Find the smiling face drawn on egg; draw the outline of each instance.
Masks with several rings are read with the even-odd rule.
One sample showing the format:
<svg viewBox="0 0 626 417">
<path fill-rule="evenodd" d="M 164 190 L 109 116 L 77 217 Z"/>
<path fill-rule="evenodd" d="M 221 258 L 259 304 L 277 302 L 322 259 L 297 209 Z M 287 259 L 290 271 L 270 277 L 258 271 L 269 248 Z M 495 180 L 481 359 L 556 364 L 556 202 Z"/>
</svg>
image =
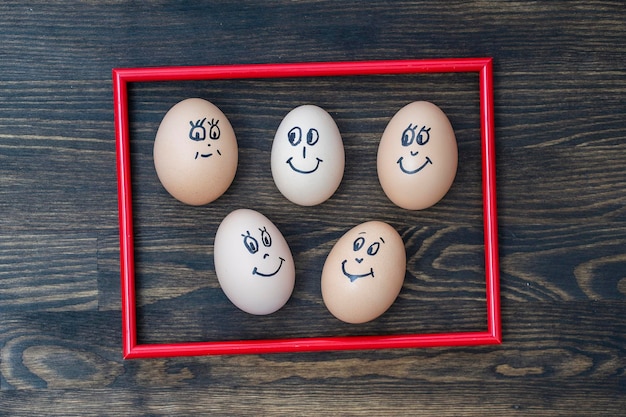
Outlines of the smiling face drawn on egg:
<svg viewBox="0 0 626 417">
<path fill-rule="evenodd" d="M 411 175 L 418 173 L 428 165 L 433 163 L 430 157 L 426 155 L 422 156 L 425 151 L 424 146 L 430 141 L 430 127 L 422 126 L 418 132 L 417 128 L 420 126 L 409 123 L 408 127 L 402 132 L 401 142 L 402 146 L 408 153 L 398 159 L 397 163 L 401 171 L 406 174 Z"/>
<path fill-rule="evenodd" d="M 341 236 L 329 253 L 322 269 L 321 284 L 322 300 L 332 315 L 339 319 L 348 323 L 362 323 L 372 320 L 385 312 L 395 300 L 401 290 L 406 272 L 406 253 L 402 236 L 390 225 L 380 221 L 369 221 L 354 227 Z"/>
<path fill-rule="evenodd" d="M 295 266 L 289 246 L 279 229 L 267 218 L 259 212 L 249 209 L 237 209 L 226 216 L 220 224 L 216 233 L 213 247 L 215 272 L 220 286 L 229 300 L 240 309 L 250 314 L 263 315 L 275 312 L 287 302 L 293 292 L 295 281 Z"/>
<path fill-rule="evenodd" d="M 405 105 L 390 119 L 381 137 L 377 157 L 377 173 L 382 189 L 390 200 L 399 207 L 410 210 L 421 210 L 432 206 L 444 197 L 452 185 L 456 174 L 458 162 L 458 150 L 455 134 L 451 124 L 446 115 L 439 107 L 432 103 L 424 101 L 417 101 Z"/>
<path fill-rule="evenodd" d="M 319 140 L 319 132 L 316 128 L 311 128 L 305 133 L 305 137 L 303 137 L 303 131 L 299 126 L 295 126 L 289 130 L 287 135 L 289 143 L 295 150 L 299 150 L 301 147 L 302 152 L 297 152 L 297 157 L 291 156 L 286 160 L 286 162 L 292 170 L 300 174 L 310 174 L 317 171 L 323 161 L 322 159 L 316 156 L 312 155 L 313 148 Z M 307 148 L 309 150 L 309 154 L 307 158 Z"/>
<path fill-rule="evenodd" d="M 360 278 L 371 277 L 375 277 L 375 273 L 370 261 L 363 263 L 369 257 L 376 256 L 382 244 L 386 243 L 381 236 L 366 248 L 366 243 L 368 243 L 365 238 L 366 232 L 360 232 L 358 237 L 354 240 L 353 245 L 354 259 L 344 259 L 341 264 L 342 273 L 353 282 Z"/>
<path fill-rule="evenodd" d="M 196 151 L 194 159 L 211 157 L 214 153 L 210 149 L 204 148 L 205 144 L 209 148 L 215 143 L 211 141 L 217 141 L 219 138 L 221 133 L 218 125 L 219 119 L 212 119 L 208 122 L 206 117 L 202 119 L 194 121 L 190 119 L 189 123 L 191 126 L 189 133 L 189 139 L 196 142 L 201 143 L 202 147 L 199 151 Z M 221 155 L 220 149 L 216 149 L 216 154 Z M 207 127 L 204 126 L 206 121 Z M 209 141 L 205 141 L 208 137 Z"/>
<path fill-rule="evenodd" d="M 273 140 L 271 154 L 271 166 L 272 176 L 278 189 L 287 199 L 296 204 L 306 206 L 310 206 L 322 203 L 332 196 L 339 186 L 343 175 L 345 160 L 342 138 L 338 128 L 331 115 L 322 108 L 312 105 L 302 105 L 290 111 L 283 119 L 278 127 Z"/>
<path fill-rule="evenodd" d="M 255 265 L 252 270 L 252 276 L 269 277 L 275 276 L 280 271 L 285 260 L 282 256 L 272 257 L 268 251 L 272 244 L 272 239 L 266 227 L 257 229 L 260 231 L 259 240 L 251 235 L 250 231 L 246 231 L 246 234 L 242 234 L 243 240 L 243 244 L 249 253 L 256 256 L 257 261 L 261 265 Z"/>
</svg>

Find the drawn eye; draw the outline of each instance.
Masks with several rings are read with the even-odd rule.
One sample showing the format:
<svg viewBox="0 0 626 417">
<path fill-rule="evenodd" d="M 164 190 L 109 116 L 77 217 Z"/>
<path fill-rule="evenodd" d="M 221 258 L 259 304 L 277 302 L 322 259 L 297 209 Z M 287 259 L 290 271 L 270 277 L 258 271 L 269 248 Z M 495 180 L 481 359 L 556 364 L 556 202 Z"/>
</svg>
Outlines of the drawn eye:
<svg viewBox="0 0 626 417">
<path fill-rule="evenodd" d="M 419 145 L 424 145 L 429 141 L 430 137 L 430 128 L 427 129 L 424 125 L 420 130 L 417 136 L 416 141 Z"/>
<path fill-rule="evenodd" d="M 365 240 L 363 237 L 359 237 L 354 241 L 353 245 L 353 249 L 355 252 L 359 250 L 364 246 Z"/>
<path fill-rule="evenodd" d="M 247 250 L 252 254 L 256 253 L 258 251 L 259 247 L 257 240 L 253 237 L 251 236 L 249 231 L 247 231 L 247 235 L 242 235 L 244 238 L 243 243 Z"/>
<path fill-rule="evenodd" d="M 380 247 L 380 243 L 378 242 L 374 242 L 373 244 L 368 247 L 367 251 L 368 255 L 373 256 L 377 253 Z"/>
<path fill-rule="evenodd" d="M 207 118 L 201 119 L 203 120 L 198 120 L 194 123 L 193 121 L 189 121 L 190 125 L 191 125 L 191 129 L 189 133 L 189 139 L 196 141 L 203 141 L 206 136 L 206 131 L 203 125 L 206 119 Z"/>
<path fill-rule="evenodd" d="M 263 229 L 259 229 L 261 232 L 261 238 L 263 245 L 267 247 L 271 246 L 272 241 L 271 238 L 270 234 L 267 231 L 265 227 Z"/>
<path fill-rule="evenodd" d="M 210 123 L 209 137 L 214 140 L 218 139 L 220 136 L 220 130 L 218 125 L 219 119 L 217 120 L 212 119 Z"/>
<path fill-rule="evenodd" d="M 307 137 L 307 142 L 310 146 L 314 145 L 318 142 L 319 138 L 319 133 L 316 129 L 312 128 L 308 130 Z"/>
<path fill-rule="evenodd" d="M 298 145 L 300 143 L 302 136 L 302 132 L 300 128 L 296 126 L 291 129 L 288 133 L 288 139 L 291 145 L 294 146 Z"/>
<path fill-rule="evenodd" d="M 417 125 L 412 127 L 411 123 L 409 125 L 404 131 L 402 135 L 402 146 L 409 146 L 412 144 L 415 137 L 415 131 L 417 127 Z"/>
</svg>

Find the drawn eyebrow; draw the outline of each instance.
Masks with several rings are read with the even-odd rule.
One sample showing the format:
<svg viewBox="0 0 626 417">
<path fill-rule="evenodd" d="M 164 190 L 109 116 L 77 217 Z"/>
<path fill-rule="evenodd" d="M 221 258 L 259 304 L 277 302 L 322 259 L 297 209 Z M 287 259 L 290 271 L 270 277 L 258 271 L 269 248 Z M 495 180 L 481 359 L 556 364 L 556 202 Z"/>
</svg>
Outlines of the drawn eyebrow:
<svg viewBox="0 0 626 417">
<path fill-rule="evenodd" d="M 365 233 L 367 232 L 363 231 L 358 233 L 359 235 L 363 234 L 367 234 Z"/>
<path fill-rule="evenodd" d="M 385 243 L 384 239 L 381 237 L 379 237 L 383 244 L 384 243 Z"/>
</svg>

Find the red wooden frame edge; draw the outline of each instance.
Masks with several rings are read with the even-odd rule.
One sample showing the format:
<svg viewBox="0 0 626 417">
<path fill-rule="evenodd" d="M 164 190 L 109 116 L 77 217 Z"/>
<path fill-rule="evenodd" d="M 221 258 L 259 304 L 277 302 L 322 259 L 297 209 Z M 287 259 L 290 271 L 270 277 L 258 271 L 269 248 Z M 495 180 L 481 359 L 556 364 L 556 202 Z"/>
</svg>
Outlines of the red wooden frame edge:
<svg viewBox="0 0 626 417">
<path fill-rule="evenodd" d="M 256 64 L 209 66 L 139 68 L 113 68 L 113 86 L 117 160 L 119 221 L 120 229 L 120 255 L 123 355 L 124 359 L 229 354 L 250 354 L 334 350 L 400 348 L 412 348 L 498 344 L 502 343 L 497 230 L 495 163 L 495 141 L 492 58 L 460 58 L 450 59 L 298 63 L 280 64 Z M 127 83 L 134 82 L 253 78 L 305 77 L 416 73 L 434 73 L 439 72 L 479 72 L 482 168 L 483 211 L 485 257 L 487 332 L 462 332 L 376 336 L 322 337 L 259 340 L 147 344 L 137 344 L 136 319 L 133 223 L 132 216 L 132 189 L 130 171 L 130 141 L 127 101 Z"/>
</svg>

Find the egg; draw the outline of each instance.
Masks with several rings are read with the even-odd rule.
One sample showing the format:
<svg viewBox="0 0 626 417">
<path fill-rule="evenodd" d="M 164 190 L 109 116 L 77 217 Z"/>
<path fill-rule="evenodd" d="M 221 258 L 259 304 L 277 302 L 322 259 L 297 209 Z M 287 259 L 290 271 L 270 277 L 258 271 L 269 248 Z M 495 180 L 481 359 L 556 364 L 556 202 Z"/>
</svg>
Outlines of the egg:
<svg viewBox="0 0 626 417">
<path fill-rule="evenodd" d="M 383 314 L 394 302 L 402 287 L 406 271 L 406 252 L 402 239 L 396 230 L 388 224 L 380 221 L 371 221 L 361 224 L 348 231 L 335 243 L 324 264 L 321 279 L 321 287 L 323 302 L 332 315 L 345 322 L 355 324 L 371 321 Z"/>
<path fill-rule="evenodd" d="M 434 104 L 426 101 L 417 101 L 404 106 L 391 118 L 381 137 L 377 157 L 377 172 L 382 189 L 390 200 L 399 207 L 410 210 L 421 210 L 432 206 L 441 200 L 450 189 L 456 175 L 458 160 L 458 152 L 455 134 L 450 122 L 444 112 Z"/>
<path fill-rule="evenodd" d="M 284 306 L 292 294 L 295 282 L 295 267 L 292 255 L 286 240 L 280 231 L 269 219 L 259 212 L 248 209 L 238 209 L 227 215 L 218 226 L 214 241 L 214 265 L 219 284 L 227 297 L 236 307 L 250 314 L 259 315 L 271 314 Z"/>
<path fill-rule="evenodd" d="M 184 203 L 195 206 L 207 204 L 217 199 L 229 188 L 235 176 L 238 162 L 238 147 L 234 131 L 228 119 L 220 109 L 206 100 L 198 98 L 190 98 L 175 104 L 163 117 L 155 137 L 153 152 L 154 163 L 157 175 L 164 188 L 175 198 Z"/>
<path fill-rule="evenodd" d="M 312 105 L 302 105 L 291 110 L 280 123 L 274 138 L 271 151 L 271 170 L 274 181 L 279 191 L 290 201 L 301 206 L 312 206 L 322 203 L 331 197 L 340 185 L 343 176 L 345 161 L 343 142 L 340 132 L 332 116 L 320 107 Z"/>
</svg>

